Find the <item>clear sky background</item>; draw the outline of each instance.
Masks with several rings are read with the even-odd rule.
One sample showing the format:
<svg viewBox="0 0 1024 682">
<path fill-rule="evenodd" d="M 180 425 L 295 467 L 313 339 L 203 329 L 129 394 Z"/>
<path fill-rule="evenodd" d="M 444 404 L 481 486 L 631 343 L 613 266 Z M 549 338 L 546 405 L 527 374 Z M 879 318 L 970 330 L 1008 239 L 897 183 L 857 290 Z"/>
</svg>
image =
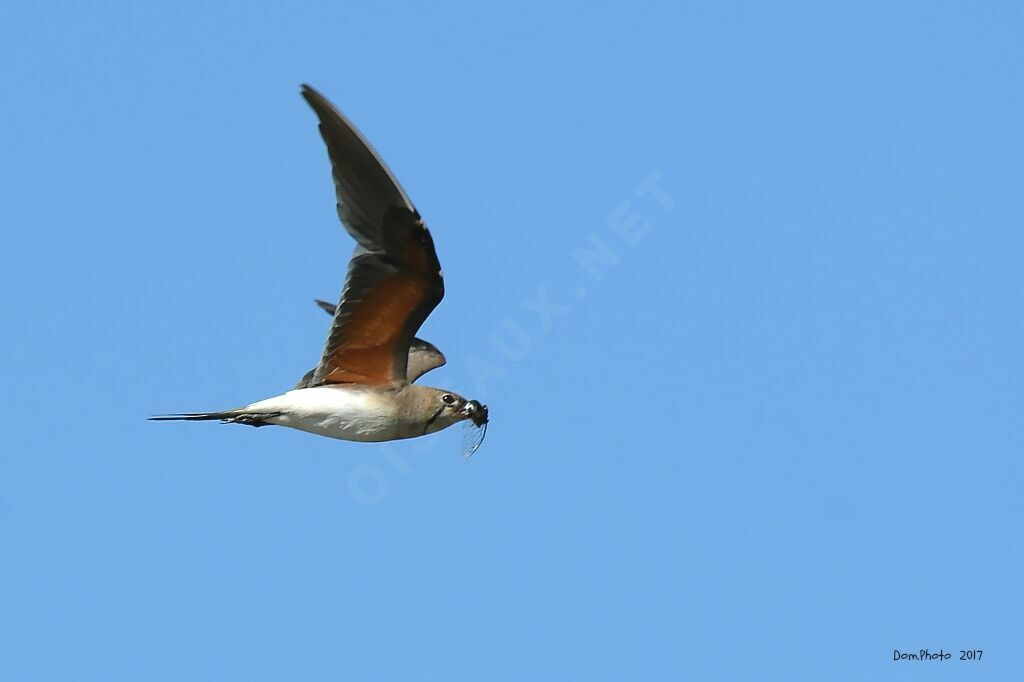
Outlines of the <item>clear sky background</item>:
<svg viewBox="0 0 1024 682">
<path fill-rule="evenodd" d="M 458 3 L 180 3 L 5 3 L 0 10 L 0 197 L 4 366 L 0 541 L 0 680 L 794 680 L 1021 679 L 1021 541 L 1024 228 L 1024 11 L 1019 3 L 505 3 L 489 7 Z M 348 113 L 385 157 L 433 229 L 449 293 L 421 332 L 446 352 L 450 365 L 424 379 L 490 404 L 492 431 L 473 460 L 459 458 L 459 429 L 389 447 L 332 441 L 285 429 L 145 422 L 151 413 L 233 407 L 286 390 L 318 359 L 329 321 L 311 300 L 338 297 L 352 243 L 335 219 L 328 161 L 299 83 L 311 82 Z M 953 652 L 949 662 L 893 663 L 893 649 Z M 601 250 L 605 261 L 588 271 L 579 254 Z M 959 662 L 959 649 L 983 649 L 981 663 Z"/>
</svg>

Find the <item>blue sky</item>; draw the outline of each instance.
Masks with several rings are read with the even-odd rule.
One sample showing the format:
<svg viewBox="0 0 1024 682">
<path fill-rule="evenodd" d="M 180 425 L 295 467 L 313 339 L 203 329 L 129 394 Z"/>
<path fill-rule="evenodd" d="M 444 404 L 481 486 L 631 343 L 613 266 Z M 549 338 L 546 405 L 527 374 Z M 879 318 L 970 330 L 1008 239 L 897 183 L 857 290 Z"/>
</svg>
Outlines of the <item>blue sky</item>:
<svg viewBox="0 0 1024 682">
<path fill-rule="evenodd" d="M 4 126 L 0 134 L 5 383 L 0 514 L 0 680 L 1020 679 L 1020 652 L 1022 475 L 1024 82 L 1019 3 L 601 3 L 470 5 L 203 3 L 6 3 L 0 10 Z M 445 351 L 450 365 L 424 379 L 489 403 L 493 420 L 487 442 L 471 461 L 459 458 L 459 430 L 389 446 L 352 444 L 281 429 L 145 422 L 150 413 L 226 408 L 282 392 L 317 361 L 329 322 L 311 299 L 337 297 L 352 244 L 335 219 L 328 163 L 299 83 L 311 82 L 347 112 L 385 157 L 433 230 L 449 292 L 421 333 Z M 892 653 L 926 648 L 954 652 L 950 662 L 894 663 Z M 959 649 L 983 649 L 982 662 L 959 662 Z"/>
</svg>

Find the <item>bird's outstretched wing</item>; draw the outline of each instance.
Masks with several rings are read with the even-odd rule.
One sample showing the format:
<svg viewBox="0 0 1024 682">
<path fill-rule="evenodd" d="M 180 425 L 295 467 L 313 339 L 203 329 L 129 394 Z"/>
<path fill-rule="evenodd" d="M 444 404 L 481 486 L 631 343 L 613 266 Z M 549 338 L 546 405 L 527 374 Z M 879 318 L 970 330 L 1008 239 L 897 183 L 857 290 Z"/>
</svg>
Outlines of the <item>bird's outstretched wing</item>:
<svg viewBox="0 0 1024 682">
<path fill-rule="evenodd" d="M 378 155 L 353 125 L 317 91 L 304 84 L 301 93 L 316 113 L 332 165 L 339 217 L 357 244 L 322 358 L 308 385 L 339 383 L 398 384 L 407 382 L 409 350 L 418 328 L 442 299 L 444 291 L 442 275 L 431 236 L 412 203 Z"/>
<path fill-rule="evenodd" d="M 424 374 L 446 364 L 446 359 L 442 352 L 434 345 L 418 337 L 414 337 L 410 343 L 407 365 L 407 379 L 411 384 Z M 337 310 L 337 305 L 317 298 L 316 304 L 329 315 L 333 318 Z M 298 384 L 296 388 L 304 388 L 309 386 L 316 369 L 309 371 Z"/>
</svg>

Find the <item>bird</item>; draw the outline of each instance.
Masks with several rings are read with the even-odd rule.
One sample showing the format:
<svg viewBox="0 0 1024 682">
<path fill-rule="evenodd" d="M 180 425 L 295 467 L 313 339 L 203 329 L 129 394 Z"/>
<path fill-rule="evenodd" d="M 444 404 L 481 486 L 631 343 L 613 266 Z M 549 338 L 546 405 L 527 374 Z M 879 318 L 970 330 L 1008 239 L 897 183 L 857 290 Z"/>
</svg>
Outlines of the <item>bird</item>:
<svg viewBox="0 0 1024 682">
<path fill-rule="evenodd" d="M 356 243 L 338 305 L 316 301 L 333 319 L 320 360 L 290 391 L 229 410 L 156 415 L 149 418 L 156 421 L 215 421 L 256 427 L 278 425 L 336 439 L 360 442 L 379 442 L 421 437 L 464 421 L 477 435 L 464 438 L 464 456 L 471 456 L 482 442 L 489 419 L 488 406 L 448 390 L 413 383 L 425 373 L 446 363 L 445 355 L 415 334 L 444 297 L 444 279 L 431 234 L 409 197 L 377 152 L 346 116 L 314 88 L 303 83 L 300 93 L 315 113 L 332 168 L 338 218 Z"/>
</svg>

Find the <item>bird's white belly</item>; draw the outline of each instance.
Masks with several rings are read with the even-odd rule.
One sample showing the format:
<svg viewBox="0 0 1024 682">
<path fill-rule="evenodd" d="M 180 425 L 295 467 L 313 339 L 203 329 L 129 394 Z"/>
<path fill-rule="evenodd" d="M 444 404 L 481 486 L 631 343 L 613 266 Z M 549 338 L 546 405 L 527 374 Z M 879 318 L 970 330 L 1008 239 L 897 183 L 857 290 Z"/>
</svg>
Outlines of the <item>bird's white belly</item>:
<svg viewBox="0 0 1024 682">
<path fill-rule="evenodd" d="M 395 407 L 379 395 L 364 389 L 345 386 L 321 386 L 290 391 L 282 395 L 249 405 L 244 409 L 256 412 L 281 413 L 267 419 L 267 423 L 275 424 L 334 438 L 352 441 L 374 442 L 394 439 L 399 436 L 394 412 Z"/>
</svg>

